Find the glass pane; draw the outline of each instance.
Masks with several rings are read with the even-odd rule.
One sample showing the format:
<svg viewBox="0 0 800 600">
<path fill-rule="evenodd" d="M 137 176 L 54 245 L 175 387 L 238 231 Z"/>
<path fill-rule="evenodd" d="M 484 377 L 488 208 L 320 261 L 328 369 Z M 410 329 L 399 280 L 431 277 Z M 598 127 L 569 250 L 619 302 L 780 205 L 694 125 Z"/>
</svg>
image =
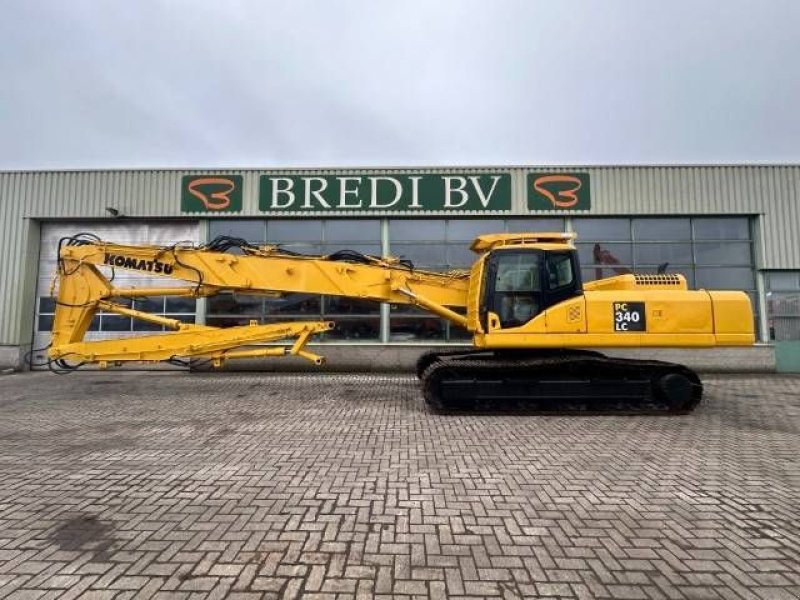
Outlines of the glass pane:
<svg viewBox="0 0 800 600">
<path fill-rule="evenodd" d="M 262 220 L 241 220 L 224 219 L 209 221 L 209 241 L 219 236 L 227 236 L 241 238 L 254 243 L 263 243 L 265 239 L 265 222 Z"/>
<path fill-rule="evenodd" d="M 574 218 L 573 225 L 578 237 L 578 241 L 582 240 L 589 241 L 604 241 L 627 240 L 631 240 L 630 227 L 630 221 L 626 219 L 600 218 Z"/>
<path fill-rule="evenodd" d="M 695 244 L 695 255 L 697 264 L 702 265 L 752 265 L 750 242 L 703 242 Z"/>
<path fill-rule="evenodd" d="M 194 298 L 172 297 L 166 297 L 166 312 L 175 313 L 195 313 L 196 309 L 196 301 Z"/>
<path fill-rule="evenodd" d="M 163 331 L 164 327 L 161 325 L 145 321 L 134 319 L 132 325 L 133 331 L 140 332 L 154 332 Z"/>
<path fill-rule="evenodd" d="M 391 253 L 400 258 L 411 260 L 415 266 L 420 267 L 446 264 L 446 246 L 443 244 L 409 244 L 397 243 L 391 245 Z"/>
<path fill-rule="evenodd" d="M 800 290 L 800 272 L 794 272 L 788 271 L 786 272 L 772 272 L 768 274 L 768 289 L 776 291 L 791 291 Z"/>
<path fill-rule="evenodd" d="M 749 222 L 748 218 L 731 218 L 722 217 L 720 218 L 693 218 L 695 240 L 750 240 Z"/>
<path fill-rule="evenodd" d="M 637 241 L 642 240 L 668 241 L 691 240 L 691 233 L 690 220 L 686 218 L 639 218 L 633 220 L 634 237 Z"/>
<path fill-rule="evenodd" d="M 800 318 L 792 317 L 781 317 L 777 316 L 769 318 L 770 330 L 770 338 L 776 341 L 795 341 L 800 340 Z"/>
<path fill-rule="evenodd" d="M 40 315 L 38 319 L 38 327 L 36 331 L 43 332 L 51 331 L 53 326 L 54 316 L 52 315 Z"/>
<path fill-rule="evenodd" d="M 634 244 L 635 260 L 635 265 L 654 265 L 668 262 L 672 264 L 692 264 L 691 244 L 642 244 Z"/>
<path fill-rule="evenodd" d="M 609 265 L 632 264 L 633 260 L 631 243 L 607 243 L 591 242 L 589 243 L 577 243 L 576 247 L 578 251 L 581 264 L 586 265 L 594 264 Z"/>
<path fill-rule="evenodd" d="M 230 294 L 219 294 L 208 299 L 208 310 L 209 314 L 219 314 L 248 315 L 257 317 L 262 314 L 262 304 L 263 300 L 262 297 Z"/>
<path fill-rule="evenodd" d="M 324 313 L 326 317 L 344 314 L 379 314 L 380 303 L 366 300 L 336 296 L 326 296 L 324 299 L 325 308 Z"/>
<path fill-rule="evenodd" d="M 768 295 L 768 309 L 770 315 L 779 316 L 787 316 L 800 317 L 800 293 L 782 293 L 770 292 Z"/>
<path fill-rule="evenodd" d="M 564 220 L 555 218 L 544 218 L 540 219 L 507 219 L 507 232 L 524 232 L 528 233 L 537 232 L 564 232 Z"/>
<path fill-rule="evenodd" d="M 56 306 L 55 297 L 39 297 L 39 313 L 54 313 Z"/>
<path fill-rule="evenodd" d="M 549 289 L 556 289 L 571 284 L 574 279 L 572 265 L 569 254 L 549 254 L 547 258 L 546 268 L 548 281 Z"/>
<path fill-rule="evenodd" d="M 325 239 L 327 242 L 336 241 L 375 241 L 380 248 L 380 221 L 375 219 L 369 220 L 341 219 L 336 220 L 327 220 L 325 223 Z"/>
<path fill-rule="evenodd" d="M 696 270 L 696 283 L 697 287 L 711 290 L 716 289 L 743 290 L 751 290 L 755 288 L 753 275 L 753 271 L 749 268 L 738 267 L 698 267 Z"/>
<path fill-rule="evenodd" d="M 380 318 L 360 318 L 356 319 L 348 318 L 337 318 L 335 321 L 335 327 L 332 331 L 326 332 L 324 336 L 326 340 L 375 341 L 379 339 L 380 325 Z"/>
<path fill-rule="evenodd" d="M 137 310 L 150 313 L 164 313 L 164 296 L 156 296 L 154 297 L 148 297 L 136 298 L 134 301 L 134 309 Z"/>
<path fill-rule="evenodd" d="M 478 257 L 478 255 L 471 251 L 467 244 L 460 244 L 456 245 L 448 245 L 446 263 L 453 268 L 458 268 L 465 269 L 470 267 Z"/>
<path fill-rule="evenodd" d="M 632 266 L 628 265 L 620 265 L 612 267 L 598 267 L 582 268 L 581 273 L 582 281 L 587 282 L 611 277 L 619 275 L 628 274 L 633 272 Z"/>
<path fill-rule="evenodd" d="M 472 334 L 468 331 L 450 322 L 448 329 L 448 341 L 456 341 L 460 342 L 463 341 L 467 342 L 472 340 Z"/>
<path fill-rule="evenodd" d="M 501 233 L 505 231 L 503 219 L 495 219 L 475 220 L 469 219 L 457 220 L 453 219 L 448 221 L 447 226 L 447 239 L 450 241 L 465 241 L 470 242 L 480 235 L 484 234 Z"/>
<path fill-rule="evenodd" d="M 425 340 L 445 340 L 446 325 L 446 321 L 433 317 L 422 318 L 408 317 L 398 317 L 392 316 L 390 320 L 390 341 L 397 342 Z"/>
<path fill-rule="evenodd" d="M 500 256 L 497 262 L 497 273 L 495 281 L 495 292 L 529 292 L 540 291 L 539 258 L 539 252 L 531 252 L 523 254 L 509 254 Z"/>
<path fill-rule="evenodd" d="M 102 318 L 101 325 L 102 331 L 131 331 L 131 319 L 132 318 L 118 315 L 103 315 Z"/>
<path fill-rule="evenodd" d="M 411 219 L 407 220 L 390 220 L 389 225 L 389 238 L 391 242 L 400 241 L 444 241 L 445 237 L 445 221 L 433 219 Z"/>
<path fill-rule="evenodd" d="M 279 298 L 264 298 L 264 309 L 265 315 L 291 314 L 300 315 L 307 315 L 312 319 L 318 319 L 321 313 L 321 296 L 316 294 L 291 293 Z"/>
<path fill-rule="evenodd" d="M 267 224 L 267 238 L 268 243 L 311 242 L 322 242 L 322 222 L 318 220 L 270 220 Z"/>
</svg>

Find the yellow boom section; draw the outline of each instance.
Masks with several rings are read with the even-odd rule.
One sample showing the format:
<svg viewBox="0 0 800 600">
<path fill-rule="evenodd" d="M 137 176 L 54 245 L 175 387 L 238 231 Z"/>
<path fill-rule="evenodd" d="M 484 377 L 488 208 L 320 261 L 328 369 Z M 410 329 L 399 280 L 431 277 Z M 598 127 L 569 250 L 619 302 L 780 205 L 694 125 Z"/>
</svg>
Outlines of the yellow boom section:
<svg viewBox="0 0 800 600">
<path fill-rule="evenodd" d="M 113 300 L 146 296 L 205 297 L 224 292 L 270 295 L 296 292 L 344 296 L 382 302 L 417 305 L 460 326 L 466 326 L 466 317 L 452 309 L 465 307 L 467 300 L 468 273 L 445 274 L 414 270 L 396 260 L 357 255 L 357 261 L 327 257 L 294 255 L 272 247 L 244 247 L 245 255 L 192 247 L 131 246 L 81 240 L 62 247 L 59 254 L 57 306 L 49 355 L 51 359 L 72 362 L 95 362 L 104 366 L 110 362 L 170 360 L 179 357 L 206 357 L 218 365 L 227 359 L 259 356 L 298 355 L 319 363 L 322 358 L 303 350 L 311 335 L 330 329 L 333 323 L 316 321 L 220 328 L 189 324 L 132 309 Z M 82 341 L 95 313 L 101 310 L 163 325 L 176 331 L 172 333 L 116 340 Z M 117 288 L 104 276 L 99 266 L 186 281 L 186 287 L 140 288 Z M 249 350 L 235 350 L 240 346 L 296 337 L 292 347 Z"/>
</svg>

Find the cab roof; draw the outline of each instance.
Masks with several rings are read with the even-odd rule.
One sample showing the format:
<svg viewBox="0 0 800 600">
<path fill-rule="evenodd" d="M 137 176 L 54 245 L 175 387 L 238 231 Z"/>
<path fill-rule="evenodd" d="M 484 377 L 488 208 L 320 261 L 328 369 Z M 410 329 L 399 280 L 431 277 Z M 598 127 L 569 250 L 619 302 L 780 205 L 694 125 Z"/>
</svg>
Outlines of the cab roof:
<svg viewBox="0 0 800 600">
<path fill-rule="evenodd" d="M 471 245 L 470 249 L 477 253 L 485 252 L 500 247 L 505 247 L 537 245 L 547 245 L 558 244 L 568 248 L 572 248 L 572 242 L 576 237 L 576 233 L 552 232 L 540 232 L 536 233 L 521 233 L 489 234 L 480 236 L 475 239 Z"/>
</svg>

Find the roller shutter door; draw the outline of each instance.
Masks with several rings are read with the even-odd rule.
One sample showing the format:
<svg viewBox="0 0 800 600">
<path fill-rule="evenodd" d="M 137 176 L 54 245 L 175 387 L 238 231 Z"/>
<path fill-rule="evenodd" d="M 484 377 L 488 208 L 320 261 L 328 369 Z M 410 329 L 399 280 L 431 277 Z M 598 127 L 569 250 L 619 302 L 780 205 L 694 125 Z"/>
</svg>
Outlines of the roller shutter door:
<svg viewBox="0 0 800 600">
<path fill-rule="evenodd" d="M 197 243 L 199 231 L 197 222 L 174 221 L 162 222 L 127 221 L 116 223 L 100 222 L 51 222 L 42 224 L 38 271 L 33 348 L 34 363 L 41 363 L 46 359 L 45 349 L 49 343 L 55 305 L 52 289 L 56 267 L 57 250 L 59 239 L 84 232 L 94 234 L 104 240 L 127 244 L 146 244 L 169 245 L 183 241 Z M 113 314 L 101 313 L 95 317 L 85 340 L 115 339 L 152 334 L 163 330 L 159 326 Z M 164 315 L 189 322 L 195 322 L 195 303 L 194 299 L 155 297 L 137 300 L 135 307 L 156 314 Z M 157 286 L 165 287 L 181 285 L 181 281 L 142 275 L 117 269 L 114 278 L 114 285 L 118 287 L 140 286 Z M 32 368 L 47 368 L 41 366 Z"/>
</svg>

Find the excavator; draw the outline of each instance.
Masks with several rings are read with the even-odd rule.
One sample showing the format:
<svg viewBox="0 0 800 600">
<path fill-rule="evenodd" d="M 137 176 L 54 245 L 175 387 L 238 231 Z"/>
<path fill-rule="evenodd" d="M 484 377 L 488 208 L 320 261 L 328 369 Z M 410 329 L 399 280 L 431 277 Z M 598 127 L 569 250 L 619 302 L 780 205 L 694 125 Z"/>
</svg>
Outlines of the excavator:
<svg viewBox="0 0 800 600">
<path fill-rule="evenodd" d="M 388 303 L 414 305 L 471 332 L 474 348 L 423 354 L 416 366 L 426 403 L 434 410 L 443 412 L 479 406 L 510 403 L 545 412 L 682 414 L 691 411 L 701 400 L 703 388 L 699 376 L 687 366 L 662 361 L 612 357 L 600 353 L 597 348 L 636 348 L 746 346 L 755 342 L 751 301 L 744 292 L 689 290 L 682 274 L 623 274 L 583 283 L 573 233 L 543 233 L 482 234 L 470 245 L 477 258 L 469 270 L 443 273 L 423 270 L 400 258 L 369 256 L 345 249 L 328 255 L 301 255 L 276 245 L 254 245 L 242 239 L 222 236 L 202 245 L 120 245 L 84 233 L 61 239 L 58 252 L 56 308 L 47 364 L 56 372 L 67 372 L 89 363 L 105 368 L 133 361 L 186 363 L 203 358 L 216 368 L 236 359 L 293 355 L 321 365 L 325 358 L 306 349 L 311 337 L 335 327 L 330 321 L 300 321 L 220 327 L 189 323 L 138 310 L 136 300 L 151 296 L 208 297 L 225 293 L 279 297 L 287 293 L 324 294 Z M 83 340 L 95 314 L 102 311 L 165 326 L 169 332 L 124 339 Z M 175 287 L 115 287 L 113 279 L 118 270 L 180 280 Z"/>
</svg>

